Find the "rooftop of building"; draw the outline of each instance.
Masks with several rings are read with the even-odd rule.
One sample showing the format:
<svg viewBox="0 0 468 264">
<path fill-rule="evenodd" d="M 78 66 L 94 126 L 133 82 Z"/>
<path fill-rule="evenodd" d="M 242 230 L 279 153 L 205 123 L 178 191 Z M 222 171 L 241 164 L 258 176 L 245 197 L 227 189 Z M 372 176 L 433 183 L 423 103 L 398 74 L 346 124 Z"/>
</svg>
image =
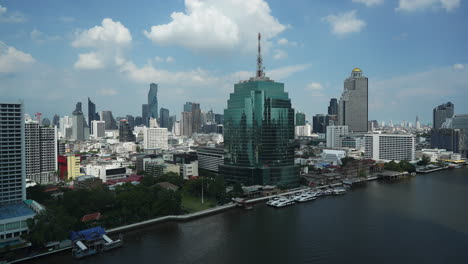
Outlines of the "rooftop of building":
<svg viewBox="0 0 468 264">
<path fill-rule="evenodd" d="M 28 216 L 33 216 L 36 214 L 35 213 L 32 209 L 27 206 L 25 202 L 19 202 L 17 203 L 9 204 L 0 206 L 0 220 L 2 220 L 19 217 Z"/>
<path fill-rule="evenodd" d="M 76 177 L 76 180 L 79 181 L 84 181 L 89 180 L 98 179 L 98 177 L 91 175 L 84 175 Z"/>
<path fill-rule="evenodd" d="M 353 69 L 352 72 L 361 72 L 363 71 L 359 68 L 357 67 Z"/>
</svg>

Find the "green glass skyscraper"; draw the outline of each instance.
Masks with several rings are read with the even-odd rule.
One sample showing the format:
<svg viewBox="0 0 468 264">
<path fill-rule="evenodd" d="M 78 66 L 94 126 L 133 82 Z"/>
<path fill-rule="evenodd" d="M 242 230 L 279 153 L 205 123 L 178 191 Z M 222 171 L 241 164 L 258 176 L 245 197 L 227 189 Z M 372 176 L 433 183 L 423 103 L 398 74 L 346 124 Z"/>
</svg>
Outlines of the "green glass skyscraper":
<svg viewBox="0 0 468 264">
<path fill-rule="evenodd" d="M 294 110 L 288 97 L 288 93 L 284 91 L 284 84 L 275 82 L 264 75 L 260 50 L 260 33 L 259 40 L 256 76 L 234 85 L 234 93 L 230 94 L 227 107 L 224 111 L 224 134 L 225 156 L 224 165 L 219 166 L 220 173 L 224 176 L 227 181 L 242 183 L 246 185 L 276 185 L 292 187 L 299 185 L 299 166 L 294 165 Z"/>
</svg>

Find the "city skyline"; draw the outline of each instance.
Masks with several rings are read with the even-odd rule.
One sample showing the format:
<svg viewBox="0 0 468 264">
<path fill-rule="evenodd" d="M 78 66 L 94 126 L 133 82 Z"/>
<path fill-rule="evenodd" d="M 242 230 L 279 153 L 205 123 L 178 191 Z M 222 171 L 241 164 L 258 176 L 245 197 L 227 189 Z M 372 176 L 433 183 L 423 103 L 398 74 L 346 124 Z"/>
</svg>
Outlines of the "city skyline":
<svg viewBox="0 0 468 264">
<path fill-rule="evenodd" d="M 234 7 L 227 2 L 196 1 L 145 4 L 134 7 L 139 15 L 137 20 L 127 13 L 121 1 L 107 7 L 93 3 L 85 4 L 92 12 L 84 12 L 82 3 L 49 3 L 55 14 L 34 11 L 38 3 L 19 1 L 1 3 L 0 31 L 2 35 L 0 53 L 0 91 L 3 99 L 10 101 L 24 100 L 25 113 L 41 112 L 50 119 L 54 114 L 71 115 L 72 105 L 79 101 L 85 103 L 89 96 L 97 106 L 97 111 L 112 110 L 115 116 L 140 115 L 141 104 L 145 102 L 148 84 L 152 82 L 159 84 L 159 105 L 179 115 L 183 103 L 187 101 L 199 102 L 203 109 L 222 113 L 232 83 L 247 79 L 253 74 L 255 63 L 251 56 L 255 51 L 254 35 L 261 31 L 265 39 L 264 59 L 269 67 L 265 70 L 273 79 L 287 83 L 291 99 L 297 110 L 306 114 L 308 122 L 314 114 L 326 113 L 329 99 L 339 97 L 343 88 L 343 81 L 353 67 L 361 67 L 369 78 L 369 120 L 390 121 L 413 120 L 417 114 L 423 124 L 431 122 L 430 112 L 435 105 L 449 101 L 459 106 L 455 113 L 468 112 L 466 104 L 468 83 L 467 56 L 464 48 L 468 41 L 461 26 L 466 23 L 467 6 L 459 1 L 422 1 L 417 5 L 410 5 L 405 1 L 366 1 L 344 0 L 338 5 L 297 1 L 285 8 L 280 1 L 262 1 L 258 0 L 240 4 Z M 216 11 L 220 18 L 229 22 L 206 32 L 225 32 L 223 26 L 231 26 L 225 35 L 217 34 L 207 35 L 204 30 L 200 35 L 180 34 L 175 29 L 182 21 L 169 17 L 173 11 L 205 29 L 210 26 L 194 19 L 196 14 L 205 14 L 208 7 Z M 255 10 L 254 14 L 240 18 L 234 11 L 247 5 Z M 194 41 L 184 41 L 187 37 Z"/>
</svg>

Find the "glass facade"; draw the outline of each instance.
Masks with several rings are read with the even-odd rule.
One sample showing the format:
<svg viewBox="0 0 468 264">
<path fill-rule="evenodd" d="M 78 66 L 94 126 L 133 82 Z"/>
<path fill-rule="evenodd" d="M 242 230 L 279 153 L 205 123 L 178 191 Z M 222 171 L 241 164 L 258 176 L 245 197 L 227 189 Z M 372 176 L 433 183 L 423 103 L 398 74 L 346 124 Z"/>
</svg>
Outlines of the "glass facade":
<svg viewBox="0 0 468 264">
<path fill-rule="evenodd" d="M 225 155 L 224 165 L 220 166 L 220 171 L 227 181 L 242 183 L 248 185 L 280 185 L 292 187 L 299 185 L 299 166 L 294 166 L 294 110 L 291 106 L 291 102 L 284 90 L 284 84 L 272 81 L 265 77 L 255 78 L 234 85 L 234 93 L 230 94 L 227 107 L 224 111 L 224 133 Z"/>
</svg>

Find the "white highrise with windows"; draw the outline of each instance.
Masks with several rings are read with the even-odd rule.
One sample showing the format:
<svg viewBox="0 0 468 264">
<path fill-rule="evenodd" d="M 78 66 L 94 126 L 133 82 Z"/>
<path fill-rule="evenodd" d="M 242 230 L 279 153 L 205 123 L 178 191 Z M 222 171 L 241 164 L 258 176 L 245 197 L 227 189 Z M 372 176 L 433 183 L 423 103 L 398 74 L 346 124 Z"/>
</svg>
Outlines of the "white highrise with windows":
<svg viewBox="0 0 468 264">
<path fill-rule="evenodd" d="M 326 144 L 327 148 L 338 148 L 342 147 L 341 142 L 341 137 L 348 134 L 348 126 L 327 126 L 326 135 Z"/>
<path fill-rule="evenodd" d="M 97 139 L 105 137 L 105 121 L 93 120 L 92 123 L 92 127 L 93 135 L 92 133 L 93 138 Z"/>
<path fill-rule="evenodd" d="M 32 180 L 37 183 L 43 184 L 58 181 L 57 170 L 58 170 L 57 157 L 57 127 L 45 127 L 39 125 L 38 121 L 25 121 L 25 144 L 26 178 Z"/>
<path fill-rule="evenodd" d="M 390 161 L 392 160 L 399 161 L 403 160 L 408 161 L 415 161 L 415 136 L 411 134 L 387 134 L 375 133 L 373 134 L 366 134 L 364 138 L 365 138 L 365 157 L 370 159 L 379 160 Z"/>
<path fill-rule="evenodd" d="M 150 128 L 144 127 L 143 132 L 143 143 L 144 149 L 160 149 L 167 150 L 168 148 L 168 132 L 167 128 Z"/>
</svg>

